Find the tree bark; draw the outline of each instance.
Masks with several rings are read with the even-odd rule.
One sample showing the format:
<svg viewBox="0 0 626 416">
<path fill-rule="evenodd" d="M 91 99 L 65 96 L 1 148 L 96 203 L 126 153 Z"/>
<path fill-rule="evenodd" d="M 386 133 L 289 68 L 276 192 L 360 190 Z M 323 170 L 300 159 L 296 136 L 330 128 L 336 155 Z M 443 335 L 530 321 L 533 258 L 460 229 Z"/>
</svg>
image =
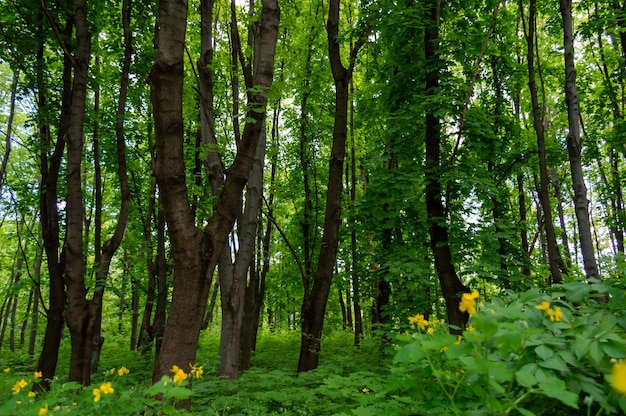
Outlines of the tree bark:
<svg viewBox="0 0 626 416">
<path fill-rule="evenodd" d="M 440 180 L 442 171 L 441 160 L 441 128 L 440 121 L 436 115 L 436 109 L 432 105 L 427 108 L 425 129 L 426 151 L 426 183 L 425 188 L 426 196 L 427 216 L 429 224 L 430 243 L 434 258 L 436 271 L 446 306 L 448 324 L 452 333 L 461 333 L 468 319 L 467 313 L 461 312 L 459 306 L 462 293 L 470 291 L 458 278 L 452 259 L 452 255 L 449 243 L 447 221 L 441 197 L 442 188 Z M 426 75 L 426 94 L 430 97 L 436 97 L 439 81 L 439 4 L 438 0 L 429 0 L 426 5 L 426 25 L 424 39 L 425 57 L 427 66 Z"/>
<path fill-rule="evenodd" d="M 302 307 L 302 328 L 301 345 L 298 366 L 298 372 L 310 371 L 318 367 L 324 317 L 337 255 L 339 232 L 339 227 L 341 223 L 341 202 L 343 183 L 343 162 L 346 151 L 347 123 L 349 96 L 349 82 L 352 75 L 357 54 L 366 39 L 364 33 L 350 51 L 350 64 L 348 68 L 344 67 L 341 61 L 340 45 L 338 37 L 339 32 L 340 0 L 330 0 L 327 24 L 328 46 L 329 57 L 335 88 L 335 106 L 333 136 L 329 166 L 329 173 L 323 233 L 317 269 L 309 295 L 304 299 Z"/>
<path fill-rule="evenodd" d="M 49 277 L 49 306 L 46 311 L 46 323 L 43 342 L 37 365 L 37 371 L 42 372 L 42 378 L 33 388 L 39 390 L 49 390 L 49 381 L 55 377 L 59 351 L 65 320 L 64 314 L 66 301 L 65 280 L 66 249 L 60 250 L 59 216 L 58 207 L 58 189 L 59 173 L 65 148 L 70 119 L 70 112 L 72 96 L 72 65 L 70 57 L 65 54 L 63 64 L 61 108 L 56 143 L 52 143 L 50 126 L 44 123 L 37 126 L 41 145 L 40 156 L 40 168 L 41 178 L 39 199 L 41 218 L 42 239 L 47 261 L 47 269 Z M 38 112 L 41 116 L 37 120 L 46 120 L 43 116 L 47 111 L 47 89 L 44 79 L 43 68 L 37 67 L 37 104 Z M 37 62 L 43 61 L 44 43 L 41 39 L 37 55 Z M 64 32 L 65 37 L 72 33 L 72 23 L 68 20 Z M 48 156 L 47 148 L 53 148 L 52 154 Z"/>
<path fill-rule="evenodd" d="M 194 361 L 210 285 L 210 279 L 220 258 L 227 237 L 235 222 L 238 205 L 244 187 L 247 181 L 263 126 L 262 122 L 273 75 L 273 66 L 279 19 L 279 8 L 276 0 L 264 0 L 260 19 L 259 50 L 258 66 L 253 83 L 259 91 L 248 91 L 248 111 L 246 115 L 251 121 L 246 123 L 237 154 L 229 170 L 215 206 L 214 212 L 204 232 L 197 229 L 189 202 L 186 184 L 183 147 L 183 118 L 182 111 L 183 61 L 187 15 L 187 1 L 159 0 L 159 31 L 157 35 L 157 57 L 149 76 L 155 117 L 155 128 L 157 147 L 156 173 L 170 236 L 171 254 L 174 264 L 174 283 L 170 310 L 160 350 L 156 359 L 152 379 L 156 382 L 175 365 L 186 370 Z M 183 406 L 189 407 L 190 402 L 183 402 Z"/>
<path fill-rule="evenodd" d="M 90 366 L 92 329 L 90 322 L 93 316 L 93 312 L 86 298 L 87 290 L 85 286 L 85 258 L 83 247 L 84 210 L 81 178 L 84 136 L 84 123 L 87 85 L 91 45 L 91 36 L 88 30 L 86 0 L 74 0 L 74 18 L 76 50 L 73 56 L 74 77 L 72 88 L 71 119 L 67 137 L 67 166 L 66 173 L 67 191 L 66 204 L 67 220 L 65 245 L 67 253 L 65 276 L 67 295 L 66 317 L 71 339 L 71 350 L 69 380 L 86 385 L 90 384 Z"/>
<path fill-rule="evenodd" d="M 544 118 L 539 105 L 535 75 L 535 66 L 534 62 L 535 54 L 534 47 L 535 43 L 536 23 L 536 0 L 531 0 L 529 4 L 529 11 L 528 28 L 525 27 L 525 35 L 527 42 L 527 51 L 528 83 L 531 97 L 533 117 L 533 125 L 536 133 L 538 150 L 540 183 L 539 194 L 540 201 L 543 212 L 544 226 L 548 249 L 548 261 L 551 275 L 550 283 L 553 284 L 563 283 L 561 272 L 565 269 L 556 240 L 549 191 L 548 187 L 549 183 L 549 179 L 546 158 L 545 136 L 544 131 Z M 522 3 L 520 3 L 520 9 L 522 9 Z"/>
<path fill-rule="evenodd" d="M 565 91 L 568 115 L 568 127 L 567 144 L 574 195 L 574 204 L 584 268 L 587 279 L 599 279 L 599 274 L 591 231 L 587 193 L 582 166 L 582 142 L 580 134 L 580 112 L 578 102 L 574 53 L 574 42 L 572 8 L 572 0 L 560 0 L 560 9 L 563 21 L 565 81 Z"/>
</svg>

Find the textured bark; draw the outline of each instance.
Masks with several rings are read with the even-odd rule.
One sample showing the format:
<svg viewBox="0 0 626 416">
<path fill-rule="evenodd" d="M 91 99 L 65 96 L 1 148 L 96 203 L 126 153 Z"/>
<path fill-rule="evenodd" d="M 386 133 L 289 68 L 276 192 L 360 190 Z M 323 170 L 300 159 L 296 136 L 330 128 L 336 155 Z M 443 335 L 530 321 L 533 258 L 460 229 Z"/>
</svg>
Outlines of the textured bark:
<svg viewBox="0 0 626 416">
<path fill-rule="evenodd" d="M 560 9 L 563 22 L 564 42 L 565 90 L 568 118 L 568 127 L 567 144 L 574 195 L 574 204 L 581 250 L 586 278 L 591 279 L 599 279 L 599 274 L 591 231 L 587 193 L 582 166 L 582 142 L 580 134 L 580 112 L 578 104 L 574 55 L 574 40 L 572 10 L 572 0 L 560 0 Z"/>
<path fill-rule="evenodd" d="M 49 306 L 46 311 L 46 324 L 42 347 L 36 369 L 42 373 L 42 379 L 32 388 L 45 390 L 49 389 L 49 381 L 55 377 L 62 334 L 65 323 L 64 313 L 66 300 L 64 277 L 65 261 L 65 249 L 60 253 L 59 215 L 58 208 L 58 189 L 59 173 L 66 144 L 66 138 L 69 126 L 72 94 L 72 69 L 70 57 L 65 54 L 62 84 L 61 109 L 59 119 L 56 143 L 52 143 L 50 128 L 46 123 L 38 126 L 41 146 L 40 157 L 40 164 L 41 182 L 39 199 L 41 218 L 42 239 L 47 261 L 47 270 L 49 277 Z M 38 96 L 38 112 L 45 115 L 47 104 L 46 98 L 47 90 L 42 69 L 38 67 L 37 74 Z M 43 56 L 44 44 L 41 40 L 37 56 L 39 63 Z M 72 31 L 72 24 L 68 22 L 64 31 L 67 37 Z M 54 148 L 50 156 L 44 149 Z"/>
<path fill-rule="evenodd" d="M 129 81 L 129 77 L 132 54 L 132 33 L 130 29 L 131 9 L 131 0 L 124 0 L 122 4 L 122 22 L 124 38 L 124 55 L 116 114 L 115 134 L 116 140 L 117 174 L 119 180 L 120 200 L 120 207 L 114 232 L 99 250 L 95 267 L 96 271 L 96 285 L 90 305 L 94 315 L 92 327 L 90 362 L 93 370 L 97 369 L 101 350 L 104 339 L 101 334 L 103 297 L 112 258 L 120 245 L 127 226 L 129 216 L 131 195 L 128 179 L 126 161 L 126 152 L 124 128 L 125 111 Z"/>
<path fill-rule="evenodd" d="M 90 371 L 91 343 L 93 323 L 93 312 L 86 297 L 85 276 L 86 269 L 83 248 L 84 207 L 82 196 L 82 183 L 81 178 L 84 136 L 84 124 L 87 84 L 91 46 L 91 36 L 88 30 L 86 0 L 75 0 L 74 5 L 74 17 L 76 48 L 73 58 L 74 75 L 72 89 L 71 119 L 67 137 L 67 165 L 66 176 L 67 190 L 66 205 L 67 219 L 65 244 L 66 256 L 65 280 L 67 293 L 67 302 L 66 317 L 71 339 L 71 350 L 69 380 L 86 385 L 90 384 Z"/>
<path fill-rule="evenodd" d="M 343 185 L 343 162 L 346 152 L 347 120 L 349 97 L 348 88 L 353 71 L 357 53 L 365 41 L 365 34 L 360 38 L 350 51 L 350 66 L 346 69 L 341 62 L 340 47 L 338 36 L 339 30 L 339 0 L 330 0 L 329 5 L 329 11 L 327 25 L 329 59 L 335 87 L 335 106 L 333 136 L 329 166 L 329 173 L 323 233 L 317 268 L 309 296 L 305 297 L 302 307 L 302 328 L 301 345 L 298 366 L 298 372 L 310 371 L 318 367 L 324 317 L 337 255 L 339 232 L 339 227 L 341 223 L 341 201 Z"/>
<path fill-rule="evenodd" d="M 548 248 L 548 261 L 551 275 L 550 283 L 555 284 L 563 282 L 561 273 L 565 269 L 556 240 L 549 191 L 549 179 L 546 158 L 546 152 L 544 128 L 544 118 L 539 104 L 535 74 L 535 52 L 534 48 L 535 42 L 536 16 L 536 0 L 531 0 L 529 4 L 529 13 L 528 26 L 525 35 L 527 42 L 527 51 L 528 83 L 531 97 L 533 117 L 533 125 L 536 133 L 538 150 L 540 183 L 539 192 L 539 197 L 543 213 L 545 235 Z"/>
<path fill-rule="evenodd" d="M 462 284 L 456 273 L 449 244 L 447 221 L 441 197 L 442 188 L 440 180 L 442 170 L 441 161 L 441 128 L 440 121 L 436 115 L 436 107 L 431 105 L 427 110 L 425 128 L 426 152 L 426 183 L 425 187 L 426 197 L 427 216 L 429 224 L 430 244 L 434 257 L 436 271 L 446 306 L 448 324 L 457 328 L 451 328 L 451 333 L 460 333 L 468 319 L 468 315 L 459 310 L 459 305 L 462 293 L 470 290 Z M 430 0 L 426 6 L 426 25 L 424 41 L 425 57 L 428 66 L 426 74 L 426 95 L 432 97 L 436 95 L 439 84 L 439 56 L 438 52 L 439 38 L 439 4 L 437 0 Z"/>
<path fill-rule="evenodd" d="M 160 350 L 155 362 L 152 381 L 157 381 L 175 365 L 185 369 L 195 362 L 195 356 L 210 285 L 210 279 L 220 258 L 227 237 L 235 222 L 242 191 L 247 181 L 263 126 L 264 111 L 267 101 L 267 93 L 272 82 L 274 55 L 278 29 L 279 11 L 277 0 L 264 0 L 260 23 L 258 67 L 253 81 L 260 91 L 248 93 L 248 106 L 256 111 L 251 110 L 245 115 L 254 121 L 246 123 L 238 151 L 221 190 L 213 214 L 204 232 L 197 229 L 188 198 L 185 177 L 183 146 L 182 88 L 183 84 L 183 60 L 187 14 L 187 1 L 160 0 L 159 5 L 159 31 L 157 35 L 157 57 L 149 76 L 152 92 L 151 99 L 154 107 L 157 150 L 156 173 L 170 236 L 171 254 L 174 264 L 174 284 L 169 314 Z M 189 402 L 183 402 L 182 406 L 189 406 Z"/>
<path fill-rule="evenodd" d="M 11 85 L 11 92 L 9 108 L 9 114 L 6 127 L 5 144 L 4 152 L 0 166 L 0 193 L 1 193 L 6 172 L 6 169 L 11 151 L 12 133 L 12 128 L 15 111 L 16 91 L 19 77 L 17 71 L 13 75 Z"/>
</svg>

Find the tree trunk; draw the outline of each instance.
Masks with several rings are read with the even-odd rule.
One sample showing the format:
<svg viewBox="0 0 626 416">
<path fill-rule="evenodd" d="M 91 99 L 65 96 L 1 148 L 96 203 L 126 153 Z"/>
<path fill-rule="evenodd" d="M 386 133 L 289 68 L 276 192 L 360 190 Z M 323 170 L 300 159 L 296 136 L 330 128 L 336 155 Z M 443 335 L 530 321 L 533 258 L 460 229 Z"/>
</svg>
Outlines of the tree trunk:
<svg viewBox="0 0 626 416">
<path fill-rule="evenodd" d="M 19 77 L 18 72 L 14 72 L 12 79 L 11 86 L 11 92 L 9 114 L 6 127 L 5 144 L 4 154 L 2 160 L 0 164 L 0 194 L 1 194 L 9 158 L 10 153 L 11 149 L 13 122 L 15 111 L 15 106 L 17 86 Z"/>
<path fill-rule="evenodd" d="M 66 259 L 65 280 L 67 291 L 67 304 L 66 317 L 71 339 L 71 350 L 69 380 L 86 385 L 90 385 L 90 365 L 93 312 L 86 298 L 87 290 L 85 286 L 85 257 L 83 249 L 84 210 L 81 178 L 84 135 L 84 123 L 87 85 L 90 55 L 90 35 L 86 16 L 87 10 L 86 0 L 74 0 L 74 17 L 76 49 L 73 58 L 74 76 L 72 88 L 71 119 L 67 137 L 67 161 L 66 176 L 67 190 L 66 205 L 67 219 L 65 244 L 66 248 Z"/>
<path fill-rule="evenodd" d="M 341 223 L 341 202 L 343 183 L 343 162 L 346 151 L 347 121 L 349 97 L 348 89 L 358 51 L 365 41 L 365 34 L 359 39 L 350 52 L 350 66 L 346 69 L 341 62 L 340 47 L 338 38 L 339 28 L 339 0 L 330 0 L 327 26 L 329 58 L 335 86 L 335 108 L 333 134 L 333 141 L 331 149 L 327 195 L 323 233 L 317 269 L 310 292 L 309 297 L 305 297 L 302 307 L 302 328 L 301 345 L 298 366 L 298 372 L 310 371 L 318 367 L 324 317 L 337 255 L 339 232 L 339 227 Z"/>
<path fill-rule="evenodd" d="M 246 123 L 237 154 L 230 168 L 205 232 L 198 230 L 188 202 L 183 147 L 183 117 L 182 113 L 183 61 L 187 15 L 187 1 L 159 0 L 159 31 L 157 35 L 157 57 L 149 76 L 152 92 L 152 102 L 154 107 L 157 150 L 156 173 L 170 236 L 171 257 L 174 263 L 174 283 L 170 310 L 160 350 L 156 359 L 152 378 L 155 383 L 175 365 L 186 370 L 194 361 L 212 276 L 235 220 L 239 201 L 250 171 L 263 125 L 264 110 L 267 102 L 267 95 L 273 76 L 273 66 L 279 19 L 279 8 L 276 0 L 264 0 L 259 27 L 259 62 L 253 83 L 258 91 L 248 93 L 248 110 L 246 117 L 255 121 Z M 186 401 L 180 405 L 188 407 L 190 403 Z"/>
<path fill-rule="evenodd" d="M 436 114 L 437 109 L 431 106 L 427 108 L 425 129 L 426 147 L 426 196 L 427 216 L 429 224 L 430 243 L 434 258 L 436 271 L 441 287 L 446 306 L 448 323 L 451 327 L 451 333 L 460 333 L 468 320 L 468 314 L 459 310 L 461 294 L 470 290 L 462 284 L 458 277 L 452 261 L 452 256 L 449 244 L 447 221 L 441 197 L 442 188 L 440 180 L 442 171 L 441 160 L 441 129 L 440 122 Z M 428 66 L 426 74 L 426 95 L 431 96 L 436 96 L 439 83 L 439 4 L 437 0 L 430 0 L 426 6 L 426 25 L 424 41 L 425 57 Z"/>
<path fill-rule="evenodd" d="M 527 42 L 527 63 L 529 79 L 529 87 L 532 103 L 533 119 L 533 123 L 537 138 L 539 165 L 540 182 L 539 197 L 543 212 L 544 226 L 548 249 L 548 261 L 551 275 L 550 283 L 555 284 L 562 283 L 563 281 L 561 273 L 565 268 L 557 245 L 555 233 L 549 192 L 548 188 L 549 180 L 546 158 L 546 151 L 544 129 L 544 118 L 539 106 L 536 81 L 535 76 L 534 51 L 536 23 L 536 0 L 531 0 L 529 4 L 529 18 L 527 30 L 525 34 Z"/>
<path fill-rule="evenodd" d="M 59 120 L 57 138 L 53 153 L 49 156 L 46 150 L 52 147 L 50 128 L 48 124 L 39 124 L 38 129 L 41 143 L 40 158 L 41 183 L 39 199 L 41 218 L 41 224 L 43 244 L 46 255 L 49 278 L 49 306 L 46 312 L 46 325 L 42 347 L 38 361 L 37 370 L 42 373 L 42 379 L 32 388 L 40 390 L 49 390 L 49 381 L 55 377 L 60 345 L 65 322 L 64 314 L 66 301 L 65 282 L 64 272 L 66 261 L 66 247 L 60 252 L 58 197 L 58 187 L 59 173 L 65 148 L 70 119 L 70 114 L 72 95 L 72 64 L 69 56 L 65 54 L 62 82 L 61 110 Z M 42 69 L 37 69 L 38 113 L 42 115 L 47 113 L 47 90 L 44 80 L 44 74 Z M 36 60 L 42 61 L 44 52 L 44 44 L 41 40 Z M 65 37 L 72 33 L 72 25 L 68 20 L 64 32 Z M 43 116 L 37 120 L 46 120 Z"/>
<path fill-rule="evenodd" d="M 580 135 L 580 112 L 578 104 L 574 55 L 574 42 L 572 8 L 572 0 L 560 0 L 560 9 L 563 21 L 564 39 L 565 91 L 568 115 L 568 125 L 567 146 L 570 163 L 574 196 L 574 203 L 584 268 L 587 279 L 599 279 L 599 273 L 592 239 L 586 186 L 584 180 L 582 165 L 582 141 Z"/>
</svg>

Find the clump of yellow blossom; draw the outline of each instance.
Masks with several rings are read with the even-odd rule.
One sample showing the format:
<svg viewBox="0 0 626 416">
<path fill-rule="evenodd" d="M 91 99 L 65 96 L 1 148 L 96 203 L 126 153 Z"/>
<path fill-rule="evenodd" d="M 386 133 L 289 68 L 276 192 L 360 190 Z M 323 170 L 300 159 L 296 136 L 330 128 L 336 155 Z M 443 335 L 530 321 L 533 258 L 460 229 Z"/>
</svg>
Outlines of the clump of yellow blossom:
<svg viewBox="0 0 626 416">
<path fill-rule="evenodd" d="M 559 322 L 562 318 L 563 314 L 560 308 L 555 306 L 553 309 L 548 301 L 544 301 L 535 307 L 539 310 L 544 310 L 549 317 L 551 321 L 555 322 Z"/>
<path fill-rule="evenodd" d="M 427 334 L 431 335 L 434 334 L 434 328 L 430 327 L 429 327 L 427 331 Z"/>
<path fill-rule="evenodd" d="M 39 409 L 38 414 L 38 416 L 45 416 L 48 412 L 48 404 L 46 403 L 44 407 Z"/>
<path fill-rule="evenodd" d="M 94 402 L 98 402 L 101 398 L 101 394 L 110 394 L 114 392 L 114 390 L 112 387 L 111 382 L 105 382 L 98 388 L 94 388 L 93 392 L 94 398 Z"/>
<path fill-rule="evenodd" d="M 195 377 L 196 378 L 202 378 L 202 376 L 204 373 L 203 367 L 201 366 L 196 367 L 195 365 L 191 364 L 189 364 L 191 369 L 191 375 L 192 373 Z"/>
<path fill-rule="evenodd" d="M 613 366 L 611 372 L 611 385 L 614 390 L 621 395 L 626 396 L 626 360 L 618 360 Z"/>
<path fill-rule="evenodd" d="M 28 383 L 23 379 L 22 379 L 18 381 L 17 381 L 13 387 L 12 386 L 12 391 L 16 393 L 18 393 L 20 392 L 22 388 L 26 387 Z"/>
<path fill-rule="evenodd" d="M 183 370 L 179 367 L 177 365 L 173 365 L 172 369 L 169 370 L 174 374 L 173 379 L 175 381 L 180 385 L 188 378 L 188 374 Z"/>
<path fill-rule="evenodd" d="M 11 368 L 9 367 L 6 368 L 2 371 L 5 373 L 9 373 L 11 370 Z"/>
<path fill-rule="evenodd" d="M 408 317 L 409 323 L 412 325 L 419 325 L 421 331 L 422 330 L 423 331 L 429 324 L 428 320 L 424 319 L 424 315 L 418 313 L 414 316 L 412 316 Z"/>
<path fill-rule="evenodd" d="M 36 397 L 36 393 L 32 391 L 29 391 L 27 395 L 28 397 L 32 398 Z"/>
<path fill-rule="evenodd" d="M 476 300 L 479 296 L 478 290 L 471 293 L 463 293 L 461 298 L 461 302 L 458 309 L 462 312 L 466 312 L 470 315 L 476 314 Z"/>
<path fill-rule="evenodd" d="M 119 368 L 117 372 L 120 377 L 124 375 L 129 373 L 130 372 L 127 368 L 123 366 L 124 367 Z"/>
</svg>

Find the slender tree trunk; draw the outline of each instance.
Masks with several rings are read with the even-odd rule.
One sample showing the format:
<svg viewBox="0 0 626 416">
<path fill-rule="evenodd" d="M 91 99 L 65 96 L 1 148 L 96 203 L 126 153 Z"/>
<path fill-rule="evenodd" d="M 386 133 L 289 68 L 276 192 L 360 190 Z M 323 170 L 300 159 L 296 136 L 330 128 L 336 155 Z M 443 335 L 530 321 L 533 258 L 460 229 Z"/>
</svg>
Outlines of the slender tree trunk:
<svg viewBox="0 0 626 416">
<path fill-rule="evenodd" d="M 441 126 L 434 107 L 430 106 L 427 110 L 425 131 L 426 141 L 426 196 L 427 216 L 429 224 L 430 243 L 434 258 L 436 271 L 441 287 L 446 306 L 447 318 L 452 333 L 460 333 L 468 320 L 468 314 L 459 310 L 461 294 L 470 290 L 462 284 L 458 277 L 452 261 L 452 253 L 449 245 L 447 221 L 442 201 L 441 171 Z M 425 57 L 428 66 L 426 74 L 426 94 L 433 97 L 438 93 L 439 79 L 439 4 L 438 0 L 429 0 L 426 4 L 426 25 L 424 41 Z"/>
<path fill-rule="evenodd" d="M 116 144 L 117 168 L 120 190 L 120 207 L 115 228 L 113 234 L 102 247 L 98 257 L 98 262 L 95 266 L 96 270 L 96 284 L 90 306 L 93 315 L 91 318 L 93 327 L 88 330 L 92 332 L 91 339 L 90 365 L 95 369 L 99 360 L 101 350 L 104 339 L 101 334 L 102 307 L 104 292 L 112 258 L 121 244 L 128 221 L 131 197 L 126 164 L 126 153 L 124 129 L 124 120 L 128 89 L 130 68 L 132 56 L 132 34 L 130 29 L 131 7 L 131 0 L 124 0 L 122 6 L 122 18 L 124 38 L 124 59 L 122 67 L 120 86 L 117 106 L 115 130 Z"/>
<path fill-rule="evenodd" d="M 530 0 L 529 7 L 529 18 L 527 32 L 525 26 L 525 35 L 527 42 L 527 63 L 529 79 L 529 87 L 532 103 L 533 119 L 533 123 L 537 138 L 540 182 L 539 197 L 543 213 L 544 225 L 548 249 L 548 261 L 551 275 L 550 283 L 555 284 L 563 282 L 561 272 L 565 269 L 556 240 L 549 191 L 548 187 L 549 183 L 548 168 L 547 169 L 544 124 L 544 118 L 540 109 L 537 91 L 537 86 L 535 78 L 535 66 L 534 62 L 535 56 L 536 10 L 536 0 Z M 521 2 L 520 9 L 523 10 Z"/>
<path fill-rule="evenodd" d="M 6 126 L 5 145 L 4 154 L 0 166 L 0 194 L 1 194 L 10 153 L 11 153 L 12 132 L 13 126 L 12 128 L 15 111 L 15 106 L 17 87 L 19 76 L 18 71 L 13 74 L 11 85 L 11 93 L 9 109 L 9 115 Z"/>
<path fill-rule="evenodd" d="M 49 390 L 49 381 L 55 377 L 60 345 L 65 322 L 64 312 L 66 303 L 65 280 L 64 273 L 66 261 L 66 249 L 60 250 L 58 199 L 58 189 L 59 173 L 64 152 L 69 125 L 72 94 L 72 64 L 69 56 L 65 54 L 63 64 L 61 107 L 56 143 L 52 146 L 52 139 L 49 124 L 39 124 L 38 129 L 41 145 L 40 158 L 41 182 L 39 200 L 40 205 L 42 238 L 47 261 L 47 267 L 49 278 L 49 306 L 46 311 L 46 325 L 42 348 L 38 359 L 37 370 L 42 373 L 42 378 L 33 388 L 39 390 Z M 37 67 L 37 83 L 38 87 L 37 100 L 38 111 L 41 116 L 39 120 L 46 119 L 42 115 L 47 113 L 46 88 L 44 77 L 43 68 Z M 44 44 L 43 39 L 38 46 L 37 61 L 42 62 L 44 51 Z M 71 22 L 67 22 L 64 33 L 67 38 L 72 32 Z M 51 155 L 44 149 L 54 148 Z"/>
<path fill-rule="evenodd" d="M 574 55 L 574 42 L 572 8 L 572 0 L 560 0 L 560 9 L 563 21 L 564 37 L 565 93 L 568 112 L 568 128 L 567 143 L 574 195 L 574 203 L 584 268 L 587 279 L 599 279 L 599 273 L 592 238 L 586 187 L 582 167 L 582 142 L 580 134 L 580 112 L 578 104 Z"/>
<path fill-rule="evenodd" d="M 67 250 L 65 277 L 67 292 L 67 302 L 66 317 L 71 339 L 71 350 L 69 380 L 86 385 L 90 384 L 90 368 L 92 328 L 91 322 L 93 314 L 86 296 L 85 278 L 86 268 L 83 247 L 84 211 L 81 176 L 84 138 L 84 123 L 87 85 L 90 55 L 90 44 L 91 36 L 88 30 L 86 0 L 74 0 L 74 18 L 76 50 L 72 58 L 74 70 L 74 76 L 72 88 L 71 118 L 67 138 L 67 159 L 66 178 L 67 188 L 66 207 L 67 219 L 65 245 Z"/>
<path fill-rule="evenodd" d="M 349 82 L 352 75 L 357 54 L 365 40 L 365 34 L 359 39 L 350 52 L 350 66 L 346 69 L 342 63 L 338 38 L 339 30 L 339 0 L 330 0 L 327 26 L 329 58 L 335 86 L 335 108 L 333 134 L 333 141 L 331 149 L 327 195 L 323 233 L 317 269 L 310 292 L 309 296 L 305 298 L 302 307 L 302 328 L 301 345 L 298 366 L 298 372 L 310 371 L 318 367 L 324 317 L 337 255 L 339 232 L 339 227 L 341 223 L 341 202 L 343 183 L 343 162 L 346 151 L 347 121 L 349 98 Z"/>
</svg>

